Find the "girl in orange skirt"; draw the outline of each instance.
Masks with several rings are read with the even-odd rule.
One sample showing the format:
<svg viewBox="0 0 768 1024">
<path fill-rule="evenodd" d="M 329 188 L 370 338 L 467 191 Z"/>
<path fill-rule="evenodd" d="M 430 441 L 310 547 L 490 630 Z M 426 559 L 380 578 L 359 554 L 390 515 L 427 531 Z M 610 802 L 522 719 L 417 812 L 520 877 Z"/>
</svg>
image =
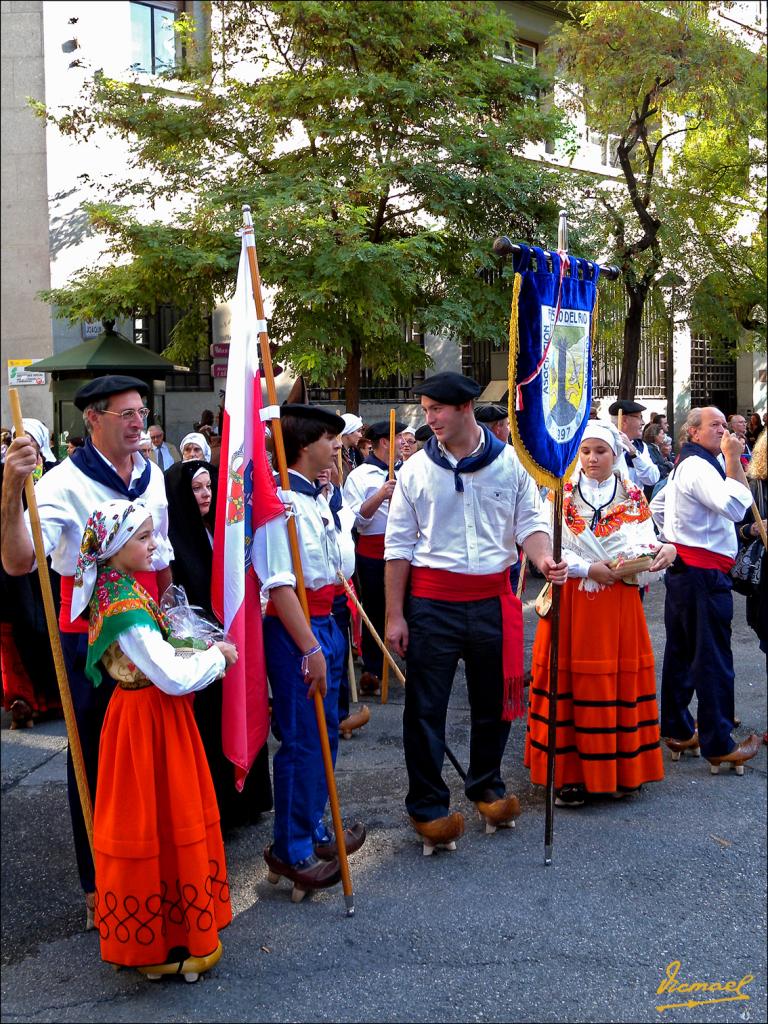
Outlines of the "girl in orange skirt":
<svg viewBox="0 0 768 1024">
<path fill-rule="evenodd" d="M 650 511 L 641 489 L 615 471 L 622 449 L 619 434 L 611 424 L 590 420 L 579 448 L 580 467 L 565 488 L 563 522 L 563 555 L 569 565 L 569 577 L 561 596 L 555 778 L 557 806 L 581 807 L 591 793 L 619 797 L 663 776 L 653 652 L 640 598 L 640 586 L 675 560 L 675 546 L 658 542 L 653 529 Z M 551 619 L 542 618 L 534 642 L 525 763 L 535 784 L 546 784 L 549 704 L 549 674 Z M 643 559 L 629 576 L 621 564 L 630 559 Z"/>
<path fill-rule="evenodd" d="M 182 651 L 168 642 L 171 634 L 162 612 L 132 574 L 150 569 L 154 546 L 151 517 L 142 502 L 115 501 L 102 504 L 87 521 L 76 572 L 72 606 L 73 618 L 89 607 L 89 646 L 86 673 L 97 687 L 104 669 L 118 684 L 110 701 L 101 734 L 98 783 L 94 812 L 96 888 L 95 922 L 100 934 L 102 959 L 116 965 L 133 966 L 154 979 L 165 973 L 181 973 L 191 982 L 218 961 L 222 951 L 217 932 L 232 920 L 218 809 L 207 761 L 195 722 L 189 694 L 210 684 L 238 657 L 233 645 L 221 642 L 204 651 Z"/>
</svg>

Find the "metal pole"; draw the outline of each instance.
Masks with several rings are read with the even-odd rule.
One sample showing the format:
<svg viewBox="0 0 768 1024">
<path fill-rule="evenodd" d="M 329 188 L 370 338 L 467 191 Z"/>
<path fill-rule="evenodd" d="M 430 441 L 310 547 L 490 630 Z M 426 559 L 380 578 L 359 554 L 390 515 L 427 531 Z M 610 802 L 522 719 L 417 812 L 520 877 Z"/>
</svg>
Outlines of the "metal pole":
<svg viewBox="0 0 768 1024">
<path fill-rule="evenodd" d="M 546 866 L 551 865 L 553 852 L 554 802 L 558 689 L 560 607 L 561 587 L 553 585 L 550 618 L 551 632 L 550 647 L 547 770 L 545 816 L 545 847 L 544 862 Z M 554 492 L 553 529 L 553 558 L 559 562 L 562 555 L 563 480 L 559 479 Z M 559 215 L 558 236 L 558 250 L 563 253 L 567 251 L 568 236 L 567 211 L 561 210 Z M 553 327 L 553 334 L 556 327 L 556 323 Z"/>
<path fill-rule="evenodd" d="M 511 255 L 518 255 L 521 251 L 521 246 L 513 242 L 506 236 L 499 236 L 493 243 L 493 253 L 498 256 Z M 600 275 L 610 280 L 616 280 L 622 275 L 619 267 L 612 265 L 604 265 L 600 264 Z M 558 241 L 558 248 L 562 248 L 561 247 Z"/>
</svg>

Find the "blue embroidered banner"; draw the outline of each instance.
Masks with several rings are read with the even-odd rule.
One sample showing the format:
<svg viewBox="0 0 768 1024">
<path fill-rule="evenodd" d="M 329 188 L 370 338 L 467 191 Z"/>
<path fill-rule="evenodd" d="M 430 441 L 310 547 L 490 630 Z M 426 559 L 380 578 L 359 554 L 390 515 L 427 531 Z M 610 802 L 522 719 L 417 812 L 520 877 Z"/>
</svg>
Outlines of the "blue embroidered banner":
<svg viewBox="0 0 768 1024">
<path fill-rule="evenodd" d="M 599 267 L 595 262 L 572 256 L 566 262 L 555 252 L 548 253 L 538 247 L 522 246 L 516 261 L 510 324 L 509 389 L 509 412 L 513 441 L 518 458 L 540 485 L 552 487 L 565 476 L 576 457 L 591 405 L 592 340 L 594 335 Z"/>
</svg>

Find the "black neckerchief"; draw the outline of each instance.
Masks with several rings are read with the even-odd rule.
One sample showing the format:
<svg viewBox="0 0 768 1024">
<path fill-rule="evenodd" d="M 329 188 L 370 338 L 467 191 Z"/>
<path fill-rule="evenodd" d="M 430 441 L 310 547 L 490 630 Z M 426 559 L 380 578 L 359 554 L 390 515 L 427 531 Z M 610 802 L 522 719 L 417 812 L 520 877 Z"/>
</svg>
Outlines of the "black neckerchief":
<svg viewBox="0 0 768 1024">
<path fill-rule="evenodd" d="M 631 442 L 636 451 L 641 453 L 644 449 L 644 442 L 641 440 Z M 630 467 L 632 467 L 634 462 L 634 456 L 629 455 L 629 453 L 625 453 L 625 458 L 626 464 Z"/>
<path fill-rule="evenodd" d="M 328 502 L 334 521 L 337 532 L 341 532 L 341 523 L 339 513 L 343 503 L 341 491 L 339 487 L 333 487 L 333 491 Z"/>
<path fill-rule="evenodd" d="M 389 465 L 381 460 L 371 452 L 365 459 L 363 464 L 371 465 L 379 468 L 383 470 L 388 474 L 389 472 Z M 402 465 L 402 460 L 394 463 L 394 470 L 396 471 L 400 469 Z"/>
<path fill-rule="evenodd" d="M 134 500 L 142 495 L 146 490 L 149 484 L 151 475 L 151 463 L 147 460 L 143 471 L 138 480 L 129 487 L 110 464 L 103 458 L 94 446 L 90 437 L 85 440 L 84 446 L 77 449 L 70 458 L 79 470 L 91 479 L 109 488 L 128 500 Z"/>
<path fill-rule="evenodd" d="M 618 484 L 618 478 L 614 475 L 614 486 L 612 494 L 609 500 L 597 507 L 591 504 L 585 497 L 581 488 L 581 478 L 577 484 L 577 489 L 582 500 L 593 512 L 593 516 L 590 525 L 591 532 L 594 532 L 601 519 L 601 511 L 610 505 L 614 500 L 616 495 Z"/>
<path fill-rule="evenodd" d="M 716 457 L 710 452 L 702 446 L 695 442 L 687 441 L 681 445 L 680 453 L 675 466 L 675 470 L 686 458 L 697 456 L 703 459 L 715 468 L 721 477 L 725 480 L 726 474 L 722 466 Z M 673 469 L 672 476 L 676 472 Z"/>
<path fill-rule="evenodd" d="M 423 449 L 429 458 L 436 464 L 454 473 L 455 491 L 461 493 L 465 490 L 460 474 L 475 472 L 489 465 L 502 454 L 507 446 L 491 433 L 489 429 L 483 424 L 479 424 L 484 434 L 484 444 L 479 453 L 464 457 L 453 467 L 440 450 L 437 439 L 434 435 L 428 439 Z"/>
<path fill-rule="evenodd" d="M 316 500 L 321 493 L 325 485 L 312 484 L 302 476 L 296 472 L 289 469 L 288 471 L 291 490 L 297 493 L 308 496 Z M 275 478 L 279 485 L 279 477 L 275 473 Z"/>
</svg>

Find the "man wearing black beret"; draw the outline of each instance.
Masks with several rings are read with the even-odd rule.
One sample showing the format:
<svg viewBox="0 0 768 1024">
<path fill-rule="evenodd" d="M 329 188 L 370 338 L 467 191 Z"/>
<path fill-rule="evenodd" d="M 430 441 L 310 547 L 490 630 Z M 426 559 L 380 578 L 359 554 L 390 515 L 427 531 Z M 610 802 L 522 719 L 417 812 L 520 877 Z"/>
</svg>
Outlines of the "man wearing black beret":
<svg viewBox="0 0 768 1024">
<path fill-rule="evenodd" d="M 129 376 L 109 375 L 93 379 L 76 392 L 73 403 L 82 411 L 87 435 L 86 444 L 44 476 L 35 489 L 46 553 L 51 555 L 51 567 L 61 575 L 61 604 L 59 622 L 62 646 L 91 796 L 96 793 L 99 738 L 106 707 L 115 684 L 107 678 L 95 688 L 84 674 L 89 639 L 87 619 L 70 620 L 73 579 L 85 525 L 93 510 L 106 500 L 142 498 L 153 518 L 155 547 L 152 572 L 136 576 L 155 599 L 171 584 L 169 565 L 174 555 L 168 537 L 167 501 L 162 470 L 138 452 L 148 413 L 144 401 L 148 388 L 143 381 Z M 3 493 L 2 561 L 8 574 L 21 575 L 33 569 L 35 558 L 28 517 L 23 514 L 21 495 L 25 479 L 34 468 L 36 459 L 31 440 L 24 435 L 13 442 L 6 459 Z M 78 867 L 87 907 L 86 927 L 92 927 L 95 892 L 94 870 L 72 765 L 68 758 L 68 793 Z"/>
<path fill-rule="evenodd" d="M 644 427 L 642 414 L 647 408 L 636 401 L 622 399 L 611 404 L 608 411 L 610 416 L 619 424 L 619 414 L 621 414 L 620 434 L 625 450 L 623 457 L 626 467 L 625 475 L 635 483 L 644 487 L 653 487 L 658 481 L 660 477 L 659 467 L 655 464 L 642 437 Z M 619 471 L 622 472 L 623 467 L 619 466 Z"/>
<path fill-rule="evenodd" d="M 395 480 L 389 480 L 390 426 L 388 420 L 371 423 L 364 434 L 373 444 L 371 452 L 358 467 L 349 474 L 344 486 L 344 499 L 354 513 L 357 536 L 356 571 L 366 612 L 379 635 L 383 637 L 385 621 L 384 558 L 384 539 L 391 497 L 395 488 Z M 360 681 L 361 693 L 379 693 L 384 656 L 367 629 L 363 627 L 362 638 L 363 671 Z M 402 431 L 406 429 L 406 423 L 395 422 L 395 474 L 400 470 Z"/>
<path fill-rule="evenodd" d="M 508 443 L 510 436 L 510 426 L 508 410 L 502 406 L 494 404 L 477 407 L 475 415 L 476 421 L 486 425 L 492 433 L 504 443 Z"/>
<path fill-rule="evenodd" d="M 473 400 L 481 392 L 477 382 L 455 373 L 439 373 L 415 390 L 434 436 L 402 469 L 392 501 L 386 536 L 388 641 L 407 661 L 403 738 L 409 782 L 406 806 L 415 830 L 422 836 L 425 854 L 442 844 L 450 847 L 463 832 L 464 820 L 460 812 L 449 813 L 450 793 L 442 777 L 447 708 L 458 660 L 464 659 L 471 716 L 470 761 L 464 790 L 485 819 L 487 832 L 511 823 L 519 813 L 518 799 L 507 794 L 501 775 L 501 762 L 512 719 L 523 715 L 522 606 L 509 587 L 509 565 L 517 559 L 517 543 L 548 580 L 561 585 L 567 578 L 566 562 L 555 563 L 548 534 L 549 518 L 543 511 L 536 486 L 520 464 L 511 445 L 504 444 L 474 418 Z M 408 591 L 408 613 L 403 612 Z"/>
</svg>

